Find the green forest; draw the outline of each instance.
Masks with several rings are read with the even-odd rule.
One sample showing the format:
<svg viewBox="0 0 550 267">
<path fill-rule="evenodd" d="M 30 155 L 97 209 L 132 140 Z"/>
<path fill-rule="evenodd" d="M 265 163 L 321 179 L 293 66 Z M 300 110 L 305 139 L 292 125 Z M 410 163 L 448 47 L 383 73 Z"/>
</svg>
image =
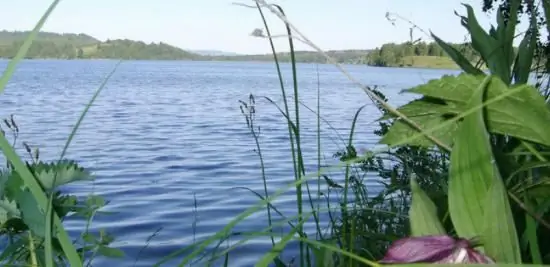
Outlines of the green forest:
<svg viewBox="0 0 550 267">
<path fill-rule="evenodd" d="M 406 42 L 401 44 L 390 43 L 382 45 L 380 48 L 375 49 L 365 57 L 364 63 L 372 66 L 387 67 L 427 67 L 450 68 L 455 68 L 457 67 L 453 60 L 451 59 L 437 43 L 433 42 L 429 43 L 423 42 L 411 43 L 413 42 Z M 480 58 L 472 47 L 468 43 L 462 44 L 451 44 L 455 49 L 459 51 L 470 61 L 474 63 Z"/>
<path fill-rule="evenodd" d="M 66 59 L 121 59 L 158 60 L 177 60 L 194 59 L 200 56 L 161 42 L 147 44 L 141 41 L 125 40 L 108 40 L 104 42 L 85 34 L 62 34 L 46 32 L 40 32 L 27 53 L 26 58 L 39 59 L 53 58 Z M 0 31 L 0 58 L 13 58 L 29 32 L 18 32 Z"/>
<path fill-rule="evenodd" d="M 91 36 L 83 34 L 40 32 L 34 41 L 26 57 L 30 59 L 46 59 L 50 58 L 63 59 L 122 59 L 145 60 L 179 60 L 254 61 L 272 61 L 274 57 L 270 54 L 258 55 L 240 55 L 212 56 L 200 55 L 162 42 L 158 43 L 147 43 L 140 41 L 122 39 L 101 41 Z M 419 42 L 415 43 L 407 42 L 400 44 L 392 43 L 384 44 L 379 48 L 368 50 L 341 50 L 327 51 L 327 53 L 339 63 L 354 64 L 363 64 L 381 67 L 410 67 L 433 68 L 457 68 L 456 64 L 450 59 L 440 46 L 434 43 Z M 29 32 L 0 31 L 0 58 L 13 58 Z M 296 62 L 309 63 L 326 63 L 326 58 L 318 53 L 310 51 L 295 51 Z M 479 58 L 468 44 L 452 44 L 456 49 L 460 51 L 471 61 L 475 61 Z M 289 52 L 278 53 L 278 61 L 287 62 L 291 60 Z"/>
</svg>

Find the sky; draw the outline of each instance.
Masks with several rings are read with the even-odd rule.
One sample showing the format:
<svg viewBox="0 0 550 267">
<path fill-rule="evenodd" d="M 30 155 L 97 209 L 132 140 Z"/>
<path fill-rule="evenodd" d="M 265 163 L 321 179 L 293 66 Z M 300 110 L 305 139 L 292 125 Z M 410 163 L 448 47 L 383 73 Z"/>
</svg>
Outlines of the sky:
<svg viewBox="0 0 550 267">
<path fill-rule="evenodd" d="M 190 50 L 217 50 L 249 54 L 270 53 L 270 47 L 267 40 L 249 35 L 256 28 L 264 28 L 258 10 L 237 5 L 233 3 L 255 4 L 252 0 L 62 0 L 47 21 L 42 30 L 63 33 L 86 33 L 101 40 L 125 38 L 147 42 L 163 42 Z M 427 31 L 431 31 L 444 40 L 452 42 L 463 41 L 467 33 L 460 23 L 460 19 L 453 13 L 465 14 L 466 10 L 462 3 L 471 4 L 478 15 L 478 20 L 486 28 L 494 21 L 493 16 L 481 12 L 481 0 L 289 0 L 275 0 L 267 2 L 281 5 L 291 23 L 303 34 L 323 50 L 350 49 L 368 49 L 378 47 L 387 42 L 403 42 L 409 40 L 409 23 L 399 19 L 393 26 L 386 18 L 386 12 L 397 14 Z M 51 3 L 51 0 L 5 0 L 0 2 L 0 29 L 11 30 L 31 30 Z M 267 10 L 265 10 L 272 34 L 285 34 L 283 22 Z M 288 51 L 288 44 L 280 37 L 276 44 L 279 51 Z M 432 40 L 420 31 L 413 31 L 414 38 L 421 38 L 427 41 Z M 313 50 L 309 46 L 298 42 L 297 50 Z"/>
</svg>

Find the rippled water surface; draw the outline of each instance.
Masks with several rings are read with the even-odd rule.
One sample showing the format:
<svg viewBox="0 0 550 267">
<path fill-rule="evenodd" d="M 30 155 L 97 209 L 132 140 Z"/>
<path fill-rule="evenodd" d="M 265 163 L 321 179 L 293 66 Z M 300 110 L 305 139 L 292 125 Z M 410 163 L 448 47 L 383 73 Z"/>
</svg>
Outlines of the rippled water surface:
<svg viewBox="0 0 550 267">
<path fill-rule="evenodd" d="M 217 232 L 238 214 L 258 201 L 256 196 L 242 187 L 263 192 L 259 159 L 254 151 L 255 144 L 239 108 L 239 100 L 247 101 L 250 93 L 256 96 L 256 124 L 261 127 L 260 139 L 270 191 L 281 189 L 293 180 L 287 125 L 276 106 L 261 97 L 270 97 L 277 105 L 282 105 L 280 88 L 273 63 L 211 62 L 173 62 L 134 61 L 122 63 L 94 104 L 69 149 L 68 157 L 91 169 L 98 178 L 92 183 L 74 184 L 65 190 L 81 196 L 94 192 L 103 196 L 110 202 L 104 209 L 115 214 L 96 217 L 93 228 L 105 228 L 117 237 L 114 246 L 122 248 L 130 260 L 108 260 L 120 266 L 132 266 L 139 253 L 136 266 L 150 266 L 171 252 Z M 58 157 L 72 127 L 97 88 L 117 62 L 108 60 L 74 61 L 39 60 L 22 62 L 0 99 L 2 119 L 14 113 L 22 131 L 20 139 L 40 148 L 44 160 Z M 326 122 L 322 126 L 323 164 L 335 164 L 332 154 L 343 147 L 342 138 L 348 135 L 352 119 L 357 109 L 366 104 L 359 118 L 356 137 L 362 148 L 372 148 L 378 140 L 372 132 L 377 124 L 372 122 L 380 115 L 364 92 L 350 82 L 331 65 L 300 64 L 298 69 L 301 107 L 302 145 L 308 170 L 314 171 L 317 165 L 316 115 L 306 108 L 316 109 L 318 87 L 321 92 L 320 104 L 321 115 Z M 397 105 L 405 103 L 412 96 L 400 96 L 399 91 L 451 72 L 438 70 L 375 68 L 354 65 L 346 67 L 352 75 L 367 85 L 376 85 Z M 271 246 L 268 239 L 260 238 L 248 242 L 231 253 L 230 266 L 249 266 Z M 258 213 L 238 225 L 234 231 L 258 231 L 268 226 L 265 215 Z M 277 200 L 276 206 L 288 217 L 296 214 L 295 195 L 290 191 Z M 79 233 L 84 224 L 78 221 L 68 221 L 67 226 L 71 233 Z M 286 85 L 291 86 L 290 65 L 283 65 Z M 369 186 L 376 189 L 376 177 L 372 177 Z M 98 260 L 94 265 L 105 266 L 108 261 Z M 0 61 L 0 65 L 5 68 L 7 61 Z M 308 230 L 313 231 L 313 225 L 307 225 Z"/>
</svg>

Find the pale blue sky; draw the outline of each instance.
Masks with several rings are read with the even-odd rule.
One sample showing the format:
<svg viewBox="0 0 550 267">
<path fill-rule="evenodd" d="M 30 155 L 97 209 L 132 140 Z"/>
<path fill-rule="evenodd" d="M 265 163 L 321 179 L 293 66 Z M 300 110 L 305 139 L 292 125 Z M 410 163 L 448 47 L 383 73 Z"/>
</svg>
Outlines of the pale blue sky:
<svg viewBox="0 0 550 267">
<path fill-rule="evenodd" d="M 58 32 L 86 33 L 102 40 L 124 38 L 154 42 L 162 41 L 186 49 L 201 49 L 231 51 L 241 53 L 268 53 L 270 49 L 267 40 L 249 36 L 254 28 L 264 28 L 257 10 L 231 4 L 237 1 L 242 3 L 253 4 L 252 0 L 69 0 L 63 0 L 47 22 L 43 30 Z M 388 42 L 401 42 L 409 39 L 408 23 L 398 21 L 396 27 L 386 20 L 385 13 L 389 11 L 407 18 L 426 30 L 431 30 L 446 41 L 463 41 L 466 33 L 453 11 L 457 10 L 460 14 L 465 14 L 465 8 L 459 3 L 467 3 L 472 5 L 478 14 L 478 19 L 486 28 L 493 19 L 482 13 L 480 7 L 482 0 L 284 0 L 269 2 L 281 4 L 289 18 L 302 32 L 323 49 L 358 49 L 373 48 Z M 50 0 L 4 0 L 0 5 L 0 29 L 15 30 L 30 30 L 51 2 Z M 269 14 L 273 34 L 282 34 L 284 29 L 280 20 Z M 288 50 L 282 39 L 277 46 L 282 50 Z M 416 32 L 414 37 L 425 37 L 422 33 Z M 300 44 L 299 49 L 310 49 Z"/>
</svg>

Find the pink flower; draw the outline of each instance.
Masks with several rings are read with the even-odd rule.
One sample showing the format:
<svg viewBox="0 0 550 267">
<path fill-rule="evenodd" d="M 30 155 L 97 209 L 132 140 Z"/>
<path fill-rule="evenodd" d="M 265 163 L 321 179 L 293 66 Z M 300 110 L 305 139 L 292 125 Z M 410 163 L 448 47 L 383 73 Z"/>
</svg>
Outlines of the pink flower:
<svg viewBox="0 0 550 267">
<path fill-rule="evenodd" d="M 490 264 L 495 262 L 492 259 L 473 248 L 472 244 L 469 240 L 460 238 L 458 239 L 445 235 L 429 236 L 403 238 L 396 241 L 391 245 L 383 259 L 379 262 L 388 264 L 409 263 L 471 263 Z"/>
</svg>

